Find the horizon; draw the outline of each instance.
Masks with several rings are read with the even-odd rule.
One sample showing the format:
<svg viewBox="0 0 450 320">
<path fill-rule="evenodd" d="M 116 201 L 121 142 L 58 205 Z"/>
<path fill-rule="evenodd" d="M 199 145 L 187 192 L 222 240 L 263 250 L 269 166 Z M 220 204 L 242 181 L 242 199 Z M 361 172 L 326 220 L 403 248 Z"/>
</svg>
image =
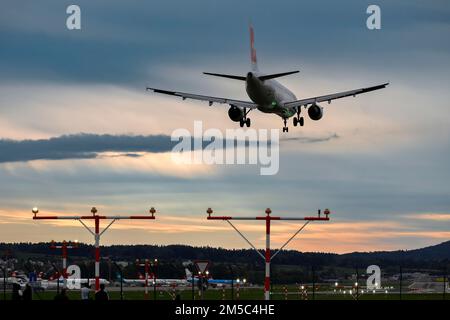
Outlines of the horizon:
<svg viewBox="0 0 450 320">
<path fill-rule="evenodd" d="M 341 255 L 345 255 L 359 253 L 369 253 L 367 254 L 390 252 L 406 252 L 425 249 L 445 244 L 450 242 L 450 240 L 446 240 L 448 241 L 441 242 L 424 247 L 409 249 L 380 250 L 370 251 L 355 251 L 338 253 L 334 252 L 312 251 L 301 251 L 296 249 L 292 249 L 286 248 L 280 251 L 288 252 L 290 251 L 297 252 L 303 254 L 324 254 Z M 138 246 L 142 246 L 165 247 L 176 246 L 187 247 L 195 249 L 199 249 L 208 248 L 222 250 L 233 250 L 254 251 L 254 249 L 250 247 L 246 248 L 244 247 L 234 248 L 214 247 L 206 245 L 204 246 L 197 246 L 182 244 L 172 244 L 164 245 L 152 244 L 138 243 L 136 244 L 117 244 L 101 245 L 101 247 L 115 247 Z M 0 246 L 3 245 L 7 246 L 10 245 L 36 245 L 47 244 L 52 243 L 49 241 L 47 242 L 16 242 L 18 243 L 10 242 L 6 243 L 4 242 L 0 242 Z M 76 241 L 77 245 L 82 245 L 90 247 L 96 247 L 91 243 L 87 243 Z M 280 248 L 271 248 L 271 250 L 277 250 Z M 265 251 L 261 247 L 260 251 Z M 54 254 L 58 255 L 57 253 Z"/>
</svg>

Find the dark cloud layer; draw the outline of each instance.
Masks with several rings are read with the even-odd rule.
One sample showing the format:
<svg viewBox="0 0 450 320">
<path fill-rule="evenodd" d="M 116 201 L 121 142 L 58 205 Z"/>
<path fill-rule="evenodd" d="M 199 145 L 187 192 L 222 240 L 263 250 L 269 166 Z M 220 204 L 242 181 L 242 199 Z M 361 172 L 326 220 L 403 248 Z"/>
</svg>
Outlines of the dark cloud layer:
<svg viewBox="0 0 450 320">
<path fill-rule="evenodd" d="M 340 137 L 335 133 L 325 136 L 321 137 L 314 137 L 302 136 L 283 138 L 280 140 L 285 141 L 297 141 L 303 143 L 313 143 L 324 142 L 329 141 L 334 139 L 338 139 Z"/>
<path fill-rule="evenodd" d="M 163 135 L 143 136 L 111 135 L 81 134 L 76 135 L 66 135 L 49 139 L 31 140 L 0 140 L 0 163 L 11 162 L 28 161 L 42 159 L 52 160 L 69 159 L 83 159 L 96 158 L 100 152 L 121 152 L 125 156 L 136 157 L 135 152 L 165 152 L 170 151 L 175 143 L 170 140 L 170 136 Z"/>
<path fill-rule="evenodd" d="M 348 0 L 339 2 L 324 0 L 305 2 L 290 0 L 279 1 L 275 7 L 271 1 L 159 1 L 155 2 L 133 1 L 76 1 L 82 10 L 82 31 L 68 31 L 65 26 L 66 8 L 72 1 L 36 1 L 8 0 L 0 12 L 0 38 L 4 44 L 0 51 L 0 81 L 7 79 L 55 80 L 60 81 L 110 83 L 143 87 L 143 83 L 161 81 L 158 69 L 176 64 L 189 65 L 200 63 L 210 67 L 207 57 L 215 57 L 219 64 L 225 56 L 229 64 L 238 68 L 248 65 L 248 46 L 247 23 L 250 18 L 256 27 L 256 43 L 261 64 L 265 66 L 279 56 L 281 46 L 284 58 L 294 56 L 294 63 L 330 63 L 330 48 L 336 61 L 359 66 L 367 65 L 387 69 L 409 69 L 415 52 L 419 52 L 420 63 L 416 63 L 416 68 L 421 68 L 424 48 L 432 48 L 445 52 L 449 50 L 448 42 L 442 41 L 440 33 L 450 24 L 446 1 L 434 1 L 424 4 L 420 1 L 376 1 L 382 7 L 383 27 L 381 32 L 369 32 L 365 26 L 366 8 L 372 1 Z M 425 67 L 441 66 L 441 61 L 432 60 Z M 402 60 L 395 59 L 399 54 L 405 55 Z"/>
<path fill-rule="evenodd" d="M 0 163 L 13 162 L 23 162 L 42 159 L 49 160 L 78 159 L 88 159 L 97 158 L 100 153 L 109 152 L 116 152 L 121 154 L 112 156 L 140 157 L 139 152 L 150 152 L 154 153 L 167 152 L 171 151 L 176 144 L 180 141 L 171 141 L 171 137 L 167 135 L 153 135 L 147 136 L 137 135 L 111 135 L 107 134 L 103 135 L 93 134 L 78 134 L 74 135 L 65 135 L 58 137 L 53 137 L 48 139 L 30 140 L 20 140 L 0 139 Z M 320 138 L 309 137 L 305 136 L 287 139 L 303 143 L 313 143 L 324 142 L 338 137 L 335 133 L 329 136 Z M 204 148 L 212 142 L 210 141 L 202 141 L 199 143 L 194 143 L 195 138 L 191 138 L 191 145 L 193 148 L 202 146 Z M 213 144 L 216 146 L 225 145 L 226 141 L 221 141 L 221 144 Z M 248 140 L 246 140 L 244 145 L 249 146 Z M 234 145 L 237 146 L 237 140 L 234 140 Z M 271 142 L 267 143 L 270 147 Z"/>
</svg>

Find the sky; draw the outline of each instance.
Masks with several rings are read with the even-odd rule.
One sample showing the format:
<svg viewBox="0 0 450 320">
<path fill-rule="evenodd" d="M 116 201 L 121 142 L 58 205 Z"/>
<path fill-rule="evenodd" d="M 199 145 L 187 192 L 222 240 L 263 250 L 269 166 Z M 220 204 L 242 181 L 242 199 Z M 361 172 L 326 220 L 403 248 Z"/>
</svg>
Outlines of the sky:
<svg viewBox="0 0 450 320">
<path fill-rule="evenodd" d="M 447 1 L 366 1 L 358 0 L 330 1 L 214 1 L 210 0 L 128 1 L 44 1 L 4 0 L 0 14 L 0 241 L 11 242 L 78 240 L 93 243 L 90 234 L 76 221 L 32 221 L 31 207 L 38 206 L 41 214 L 88 214 L 93 205 L 104 215 L 148 214 L 150 206 L 157 208 L 156 221 L 122 221 L 115 223 L 102 239 L 102 244 L 182 244 L 244 249 L 248 245 L 224 221 L 206 221 L 206 209 L 211 206 L 216 214 L 248 216 L 262 215 L 267 206 L 279 216 L 309 216 L 324 208 L 331 208 L 331 222 L 311 223 L 289 246 L 301 251 L 337 252 L 412 249 L 450 240 L 450 114 L 448 85 L 450 78 L 450 44 L 447 40 L 450 29 L 450 8 Z M 170 135 L 178 128 L 193 130 L 194 121 L 202 119 L 204 127 L 224 130 L 237 127 L 227 116 L 227 106 L 163 96 L 144 91 L 146 86 L 247 100 L 243 82 L 204 76 L 203 71 L 245 75 L 249 69 L 248 21 L 255 27 L 255 43 L 260 71 L 272 73 L 300 70 L 299 74 L 279 79 L 300 98 L 304 98 L 388 82 L 387 89 L 323 104 L 325 117 L 316 123 L 306 118 L 304 127 L 291 127 L 288 134 L 280 133 L 280 170 L 275 176 L 261 176 L 256 165 L 233 165 L 179 164 L 172 161 Z M 273 226 L 272 246 L 279 247 L 299 228 L 300 224 L 279 222 Z M 282 129 L 280 117 L 251 111 L 252 127 L 259 129 Z M 264 225 L 252 222 L 236 224 L 259 247 L 264 247 Z M 366 26 L 367 8 L 372 3 L 381 7 L 381 30 L 369 30 Z M 68 30 L 66 9 L 72 3 L 81 7 L 81 30 Z"/>
</svg>

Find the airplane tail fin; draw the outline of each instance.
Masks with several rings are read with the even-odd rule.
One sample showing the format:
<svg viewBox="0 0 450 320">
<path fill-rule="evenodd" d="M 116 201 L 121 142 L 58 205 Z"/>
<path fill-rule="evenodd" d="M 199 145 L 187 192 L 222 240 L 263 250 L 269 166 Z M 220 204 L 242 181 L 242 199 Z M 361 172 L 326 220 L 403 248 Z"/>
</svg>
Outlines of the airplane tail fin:
<svg viewBox="0 0 450 320">
<path fill-rule="evenodd" d="M 256 50 L 254 44 L 255 39 L 253 26 L 250 23 L 249 27 L 250 37 L 250 49 L 251 67 L 252 71 L 259 71 L 257 63 L 257 57 Z"/>
<path fill-rule="evenodd" d="M 190 270 L 187 268 L 185 268 L 186 278 L 188 279 L 192 278 L 192 274 Z"/>
<path fill-rule="evenodd" d="M 258 68 L 256 51 L 254 44 L 254 30 L 252 25 L 250 23 L 249 27 L 250 35 L 250 50 L 251 66 L 251 70 L 257 72 L 260 70 Z M 274 74 L 263 75 L 259 75 L 258 78 L 262 81 L 272 79 L 289 75 L 294 74 L 299 72 L 297 69 L 296 71 L 292 71 Z M 244 76 L 225 74 L 213 73 L 207 72 L 203 72 L 203 74 L 207 75 L 220 77 L 227 78 L 235 80 L 246 81 L 248 77 Z"/>
</svg>

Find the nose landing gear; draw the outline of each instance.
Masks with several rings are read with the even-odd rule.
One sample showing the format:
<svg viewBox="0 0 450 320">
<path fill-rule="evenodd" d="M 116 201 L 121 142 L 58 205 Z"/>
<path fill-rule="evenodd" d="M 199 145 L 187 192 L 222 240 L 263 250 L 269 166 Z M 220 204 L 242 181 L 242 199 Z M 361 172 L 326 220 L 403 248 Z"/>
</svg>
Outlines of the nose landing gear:
<svg viewBox="0 0 450 320">
<path fill-rule="evenodd" d="M 284 123 L 283 132 L 288 132 L 287 122 L 287 118 L 283 118 Z"/>
</svg>

